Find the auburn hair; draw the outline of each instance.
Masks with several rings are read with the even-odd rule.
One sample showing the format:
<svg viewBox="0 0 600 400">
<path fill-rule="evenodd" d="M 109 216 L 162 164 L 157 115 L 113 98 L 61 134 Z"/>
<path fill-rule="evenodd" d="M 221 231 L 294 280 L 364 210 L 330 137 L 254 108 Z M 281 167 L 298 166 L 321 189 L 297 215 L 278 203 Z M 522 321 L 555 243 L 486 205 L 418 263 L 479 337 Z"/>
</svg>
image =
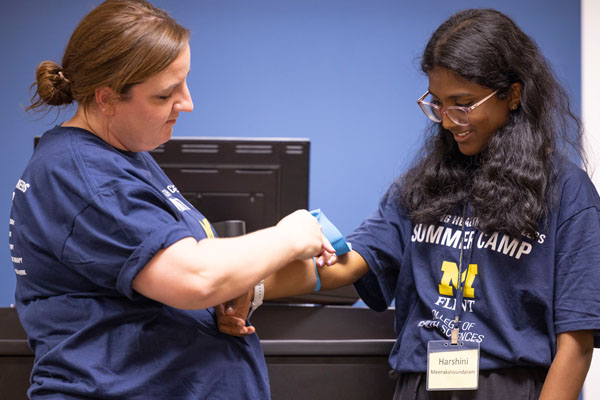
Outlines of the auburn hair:
<svg viewBox="0 0 600 400">
<path fill-rule="evenodd" d="M 189 40 L 189 31 L 179 24 L 164 11 L 143 0 L 107 0 L 95 8 L 80 21 L 71 36 L 64 53 L 61 66 L 52 61 L 43 61 L 36 69 L 36 80 L 32 85 L 33 96 L 28 110 L 34 110 L 42 107 L 67 105 L 75 101 L 87 109 L 94 100 L 96 88 L 107 86 L 124 98 L 132 86 L 140 83 L 163 70 L 175 60 Z"/>
</svg>

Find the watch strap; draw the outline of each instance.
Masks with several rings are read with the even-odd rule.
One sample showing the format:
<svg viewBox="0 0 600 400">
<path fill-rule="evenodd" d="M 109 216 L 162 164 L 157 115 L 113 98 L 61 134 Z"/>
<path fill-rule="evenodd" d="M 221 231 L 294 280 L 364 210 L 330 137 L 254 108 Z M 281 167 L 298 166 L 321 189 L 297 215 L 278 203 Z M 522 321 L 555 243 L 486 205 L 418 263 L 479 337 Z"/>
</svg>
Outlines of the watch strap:
<svg viewBox="0 0 600 400">
<path fill-rule="evenodd" d="M 250 310 L 248 315 L 248 319 L 254 311 L 260 306 L 262 305 L 265 291 L 264 290 L 264 280 L 261 280 L 258 284 L 254 286 L 254 293 L 253 298 L 250 303 Z"/>
</svg>

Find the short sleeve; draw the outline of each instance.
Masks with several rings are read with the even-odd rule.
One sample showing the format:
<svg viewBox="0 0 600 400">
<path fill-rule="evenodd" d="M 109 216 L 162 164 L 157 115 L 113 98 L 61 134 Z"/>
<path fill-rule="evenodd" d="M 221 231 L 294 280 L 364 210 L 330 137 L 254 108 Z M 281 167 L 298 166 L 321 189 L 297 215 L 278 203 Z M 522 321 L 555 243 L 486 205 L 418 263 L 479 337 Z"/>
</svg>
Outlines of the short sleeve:
<svg viewBox="0 0 600 400">
<path fill-rule="evenodd" d="M 346 238 L 352 244 L 353 250 L 357 251 L 365 260 L 371 270 L 355 283 L 355 288 L 360 296 L 371 309 L 378 311 L 383 311 L 392 303 L 403 257 L 410 236 L 411 224 L 409 219 L 404 212 L 400 204 L 396 187 L 392 186 L 381 200 L 377 211 L 367 219 L 352 233 Z"/>
<path fill-rule="evenodd" d="M 563 197 L 561 201 L 561 214 L 563 218 L 559 223 L 557 231 L 557 238 L 554 305 L 555 320 L 555 328 L 557 333 L 571 331 L 592 329 L 600 332 L 600 201 L 591 181 L 585 175 L 585 179 L 578 182 L 567 182 L 563 191 Z"/>
<path fill-rule="evenodd" d="M 71 232 L 66 241 L 62 255 L 62 262 L 100 287 L 115 290 L 130 298 L 134 296 L 131 284 L 136 275 L 158 251 L 169 246 L 182 238 L 193 235 L 179 212 L 169 205 L 159 192 L 154 191 L 152 187 L 124 185 L 98 193 L 88 207 L 76 216 Z"/>
</svg>

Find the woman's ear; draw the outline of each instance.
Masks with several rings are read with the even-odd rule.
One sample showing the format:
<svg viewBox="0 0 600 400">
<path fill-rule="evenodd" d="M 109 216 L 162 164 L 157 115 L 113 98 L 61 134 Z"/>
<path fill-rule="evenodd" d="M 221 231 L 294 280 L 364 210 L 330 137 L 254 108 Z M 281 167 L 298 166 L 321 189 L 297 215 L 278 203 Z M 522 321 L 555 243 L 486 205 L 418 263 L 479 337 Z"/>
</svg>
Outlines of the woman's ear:
<svg viewBox="0 0 600 400">
<path fill-rule="evenodd" d="M 509 91 L 508 102 L 510 110 L 516 110 L 519 106 L 521 101 L 522 83 L 518 82 L 513 82 L 515 83 L 512 83 Z"/>
<path fill-rule="evenodd" d="M 107 86 L 106 86 L 95 89 L 95 98 L 98 109 L 99 112 L 106 116 L 111 116 L 114 111 L 114 107 L 119 97 L 114 91 L 114 90 Z"/>
</svg>

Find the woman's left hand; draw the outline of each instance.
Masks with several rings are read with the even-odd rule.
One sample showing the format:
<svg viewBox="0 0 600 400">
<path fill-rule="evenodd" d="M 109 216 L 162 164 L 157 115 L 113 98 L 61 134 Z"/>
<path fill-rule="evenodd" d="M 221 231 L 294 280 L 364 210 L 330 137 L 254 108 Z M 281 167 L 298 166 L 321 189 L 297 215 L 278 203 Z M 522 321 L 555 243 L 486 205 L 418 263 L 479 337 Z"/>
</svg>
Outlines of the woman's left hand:
<svg viewBox="0 0 600 400">
<path fill-rule="evenodd" d="M 221 333 L 227 334 L 233 336 L 242 337 L 250 335 L 255 333 L 255 327 L 251 326 L 246 326 L 246 319 L 248 315 L 251 299 L 253 298 L 254 292 L 251 288 L 249 291 L 236 298 L 225 303 L 215 306 L 218 328 Z"/>
</svg>

